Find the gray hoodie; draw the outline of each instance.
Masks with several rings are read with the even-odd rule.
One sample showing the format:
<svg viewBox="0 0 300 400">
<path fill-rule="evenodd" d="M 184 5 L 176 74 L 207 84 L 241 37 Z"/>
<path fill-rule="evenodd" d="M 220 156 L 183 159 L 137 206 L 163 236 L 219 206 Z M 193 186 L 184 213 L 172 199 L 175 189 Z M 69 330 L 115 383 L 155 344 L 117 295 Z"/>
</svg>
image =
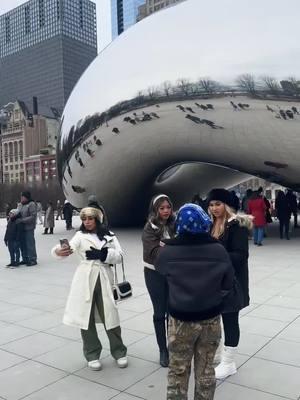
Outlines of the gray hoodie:
<svg viewBox="0 0 300 400">
<path fill-rule="evenodd" d="M 18 223 L 22 223 L 25 231 L 35 230 L 36 226 L 37 212 L 37 208 L 36 203 L 32 200 L 29 201 L 29 202 L 25 204 L 21 204 L 19 207 L 19 211 L 22 217 L 18 219 Z"/>
</svg>

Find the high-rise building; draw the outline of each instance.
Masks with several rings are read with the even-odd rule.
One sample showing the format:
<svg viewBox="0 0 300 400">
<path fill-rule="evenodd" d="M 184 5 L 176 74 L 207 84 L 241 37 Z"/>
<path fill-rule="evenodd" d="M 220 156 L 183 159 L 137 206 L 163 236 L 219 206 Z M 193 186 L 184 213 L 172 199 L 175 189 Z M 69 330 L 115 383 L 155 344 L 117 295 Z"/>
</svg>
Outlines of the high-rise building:
<svg viewBox="0 0 300 400">
<path fill-rule="evenodd" d="M 137 21 L 138 21 L 148 16 L 154 12 L 158 11 L 162 9 L 180 2 L 185 1 L 183 0 L 144 0 L 144 4 L 140 5 L 140 6 L 138 10 Z"/>
<path fill-rule="evenodd" d="M 0 16 L 0 107 L 6 103 L 21 99 L 30 107 L 33 95 L 37 97 L 40 109 L 45 113 L 44 109 L 52 107 L 61 110 L 64 106 L 74 86 L 86 68 L 97 55 L 96 6 L 91 0 L 30 0 L 22 5 Z"/>
<path fill-rule="evenodd" d="M 111 7 L 112 29 L 112 39 L 116 38 L 119 35 L 124 31 L 137 22 L 137 18 L 139 6 L 143 5 L 145 2 L 145 0 L 111 0 Z"/>
</svg>

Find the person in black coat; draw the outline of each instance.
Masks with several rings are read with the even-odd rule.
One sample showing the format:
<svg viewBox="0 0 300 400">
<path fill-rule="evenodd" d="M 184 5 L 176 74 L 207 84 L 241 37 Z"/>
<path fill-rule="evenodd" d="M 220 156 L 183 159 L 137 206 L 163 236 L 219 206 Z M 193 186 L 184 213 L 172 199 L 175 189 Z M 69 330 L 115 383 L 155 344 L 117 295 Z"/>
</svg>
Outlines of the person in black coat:
<svg viewBox="0 0 300 400">
<path fill-rule="evenodd" d="M 237 372 L 234 359 L 240 337 L 239 320 L 239 311 L 249 305 L 249 281 L 248 262 L 249 250 L 248 237 L 252 224 L 251 217 L 242 215 L 237 215 L 233 212 L 231 192 L 221 188 L 222 189 L 213 189 L 208 195 L 207 199 L 209 207 L 209 212 L 213 219 L 211 235 L 222 243 L 229 255 L 233 265 L 235 274 L 235 281 L 233 290 L 227 298 L 222 313 L 222 318 L 224 330 L 225 341 L 225 345 L 221 360 L 221 362 L 216 369 L 216 375 L 217 379 L 223 379 Z"/>
<path fill-rule="evenodd" d="M 213 366 L 213 361 L 221 336 L 220 317 L 224 300 L 232 288 L 234 274 L 229 255 L 221 244 L 208 234 L 212 221 L 199 205 L 187 204 L 180 208 L 176 220 L 176 238 L 163 240 L 165 245 L 159 254 L 155 262 L 155 269 L 166 277 L 169 288 L 169 294 L 168 298 L 170 318 L 168 335 L 169 341 L 169 366 L 167 396 L 168 400 L 186 399 L 192 359 L 194 358 L 195 380 L 195 399 L 204 398 L 208 400 L 213 399 L 216 382 Z"/>
<path fill-rule="evenodd" d="M 72 225 L 72 221 L 73 211 L 75 209 L 72 205 L 68 200 L 65 200 L 64 206 L 63 207 L 63 211 L 64 217 L 66 224 L 66 229 L 69 230 L 73 229 Z"/>
<path fill-rule="evenodd" d="M 297 201 L 297 197 L 293 192 L 292 190 L 288 190 L 286 194 L 286 197 L 288 201 L 291 214 L 294 216 L 294 228 L 298 228 L 299 227 L 298 222 L 298 212 Z"/>
<path fill-rule="evenodd" d="M 20 262 L 20 245 L 21 233 L 22 225 L 16 222 L 18 217 L 20 217 L 18 209 L 14 209 L 9 212 L 8 217 L 9 217 L 5 234 L 4 239 L 5 244 L 8 248 L 10 255 L 10 263 L 6 267 L 18 267 Z"/>
<path fill-rule="evenodd" d="M 277 196 L 275 200 L 275 208 L 277 217 L 279 221 L 279 226 L 280 238 L 283 239 L 284 235 L 287 240 L 291 239 L 290 238 L 289 235 L 289 231 L 291 214 L 291 210 L 288 199 L 282 190 L 278 190 Z"/>
</svg>

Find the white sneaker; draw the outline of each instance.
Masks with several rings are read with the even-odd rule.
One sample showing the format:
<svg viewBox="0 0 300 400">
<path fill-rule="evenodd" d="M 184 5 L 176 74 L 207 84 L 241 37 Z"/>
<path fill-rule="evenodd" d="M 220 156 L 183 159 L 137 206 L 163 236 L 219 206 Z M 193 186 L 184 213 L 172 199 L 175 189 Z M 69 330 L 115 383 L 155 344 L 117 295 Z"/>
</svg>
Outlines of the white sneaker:
<svg viewBox="0 0 300 400">
<path fill-rule="evenodd" d="M 235 354 L 237 350 L 237 347 L 229 347 L 225 346 L 222 357 L 222 361 L 221 362 L 215 369 L 215 377 L 220 380 L 224 379 L 231 375 L 235 374 L 237 372 L 236 365 L 234 359 Z"/>
<path fill-rule="evenodd" d="M 128 360 L 126 356 L 124 357 L 123 357 L 117 360 L 116 361 L 119 368 L 126 368 L 128 365 Z"/>
<path fill-rule="evenodd" d="M 98 371 L 101 370 L 102 366 L 99 360 L 93 360 L 88 362 L 88 368 L 94 371 Z"/>
</svg>

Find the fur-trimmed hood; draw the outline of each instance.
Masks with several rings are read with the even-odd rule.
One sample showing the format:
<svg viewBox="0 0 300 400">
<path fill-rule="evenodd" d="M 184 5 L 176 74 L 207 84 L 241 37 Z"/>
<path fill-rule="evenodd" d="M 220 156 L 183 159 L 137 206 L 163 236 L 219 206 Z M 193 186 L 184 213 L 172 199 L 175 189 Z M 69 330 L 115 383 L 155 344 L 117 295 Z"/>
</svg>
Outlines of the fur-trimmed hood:
<svg viewBox="0 0 300 400">
<path fill-rule="evenodd" d="M 242 227 L 246 227 L 249 231 L 250 230 L 253 228 L 253 222 L 254 218 L 252 215 L 242 214 L 236 214 L 228 220 L 228 225 L 235 224 L 235 223 Z"/>
</svg>

